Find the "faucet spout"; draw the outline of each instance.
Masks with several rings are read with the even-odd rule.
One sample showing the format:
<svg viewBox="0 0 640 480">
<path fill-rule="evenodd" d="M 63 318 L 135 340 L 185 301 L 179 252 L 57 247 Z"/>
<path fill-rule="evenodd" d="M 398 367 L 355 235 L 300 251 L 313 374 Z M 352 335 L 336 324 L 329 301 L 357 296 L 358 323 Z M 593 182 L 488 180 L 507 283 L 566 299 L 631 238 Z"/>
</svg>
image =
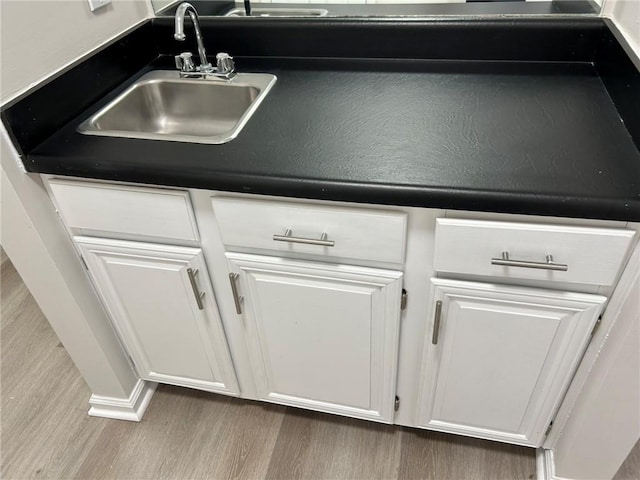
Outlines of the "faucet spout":
<svg viewBox="0 0 640 480">
<path fill-rule="evenodd" d="M 196 9 L 189 2 L 183 2 L 177 8 L 175 16 L 175 29 L 174 38 L 179 41 L 183 41 L 187 38 L 184 32 L 184 23 L 185 15 L 188 14 L 194 26 L 197 44 L 198 52 L 201 64 L 200 69 L 204 72 L 209 72 L 213 71 L 213 66 L 208 62 L 204 45 L 203 38 Z"/>
</svg>

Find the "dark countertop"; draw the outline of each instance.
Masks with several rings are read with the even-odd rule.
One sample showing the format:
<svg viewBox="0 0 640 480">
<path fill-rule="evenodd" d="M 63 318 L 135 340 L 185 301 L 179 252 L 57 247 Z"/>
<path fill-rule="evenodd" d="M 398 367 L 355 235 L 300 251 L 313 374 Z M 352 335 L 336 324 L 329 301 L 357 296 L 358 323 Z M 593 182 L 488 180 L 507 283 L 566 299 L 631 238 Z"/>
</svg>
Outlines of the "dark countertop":
<svg viewBox="0 0 640 480">
<path fill-rule="evenodd" d="M 78 125 L 150 68 L 173 68 L 173 55 L 186 47 L 173 40 L 173 21 L 169 18 L 155 18 L 2 108 L 0 113 L 28 171 L 109 180 L 317 199 L 425 207 L 632 221 L 640 221 L 640 75 L 609 21 L 596 18 L 390 21 L 385 19 L 315 21 L 217 18 L 209 17 L 200 21 L 209 52 L 228 51 L 234 54 L 238 71 L 275 73 L 279 80 L 236 139 L 222 146 L 81 135 L 75 131 Z"/>
<path fill-rule="evenodd" d="M 395 61 L 312 61 L 237 59 L 239 71 L 265 71 L 278 75 L 277 83 L 235 141 L 222 145 L 209 145 L 89 136 L 74 132 L 76 125 L 104 102 L 95 105 L 29 154 L 28 163 L 38 172 L 167 185 L 324 199 L 429 207 L 615 219 L 640 220 L 640 155 L 594 68 L 589 64 Z"/>
</svg>

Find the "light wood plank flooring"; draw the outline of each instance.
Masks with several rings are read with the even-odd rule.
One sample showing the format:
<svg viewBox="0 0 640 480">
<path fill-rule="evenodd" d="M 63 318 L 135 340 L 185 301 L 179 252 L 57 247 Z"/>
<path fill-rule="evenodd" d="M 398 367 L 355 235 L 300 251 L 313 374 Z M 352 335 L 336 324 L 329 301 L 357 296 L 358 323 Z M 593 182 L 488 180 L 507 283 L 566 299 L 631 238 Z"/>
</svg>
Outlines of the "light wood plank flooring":
<svg viewBox="0 0 640 480">
<path fill-rule="evenodd" d="M 137 423 L 89 417 L 87 413 L 90 392 L 8 259 L 2 251 L 1 276 L 1 475 L 3 479 L 242 479 L 531 479 L 535 478 L 534 450 L 443 434 L 384 425 L 221 396 L 177 387 L 159 386 L 142 422 Z"/>
<path fill-rule="evenodd" d="M 640 480 L 640 439 L 633 448 L 627 458 L 618 471 L 613 480 Z"/>
</svg>

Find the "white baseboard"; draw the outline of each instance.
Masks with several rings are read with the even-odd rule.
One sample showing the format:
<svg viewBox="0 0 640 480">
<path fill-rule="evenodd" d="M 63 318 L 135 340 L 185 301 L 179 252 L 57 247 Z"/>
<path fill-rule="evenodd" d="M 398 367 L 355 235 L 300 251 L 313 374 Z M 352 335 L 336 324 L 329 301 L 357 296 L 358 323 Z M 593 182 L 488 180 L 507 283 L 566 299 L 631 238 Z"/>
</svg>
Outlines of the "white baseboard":
<svg viewBox="0 0 640 480">
<path fill-rule="evenodd" d="M 144 414 L 157 387 L 157 383 L 150 382 L 139 379 L 128 399 L 91 395 L 89 402 L 91 407 L 87 413 L 92 416 L 132 421 L 140 421 Z"/>
<path fill-rule="evenodd" d="M 555 466 L 553 452 L 554 451 L 542 448 L 538 448 L 536 451 L 536 476 L 537 480 L 571 480 L 564 477 L 555 476 Z"/>
<path fill-rule="evenodd" d="M 536 451 L 536 480 L 553 480 L 552 472 L 548 461 L 546 452 L 551 452 L 542 448 L 538 448 Z"/>
</svg>

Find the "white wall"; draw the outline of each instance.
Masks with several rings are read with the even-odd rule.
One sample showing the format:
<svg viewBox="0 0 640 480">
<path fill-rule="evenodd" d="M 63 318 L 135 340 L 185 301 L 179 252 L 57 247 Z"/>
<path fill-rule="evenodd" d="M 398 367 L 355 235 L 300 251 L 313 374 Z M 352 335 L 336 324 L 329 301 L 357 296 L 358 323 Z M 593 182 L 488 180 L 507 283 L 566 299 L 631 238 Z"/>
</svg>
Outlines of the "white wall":
<svg viewBox="0 0 640 480">
<path fill-rule="evenodd" d="M 585 385 L 553 450 L 553 468 L 558 478 L 582 479 L 611 479 L 615 474 L 640 436 L 640 285 L 639 281 L 640 261 L 640 245 L 625 274 L 629 278 L 625 291 L 619 287 L 607 310 L 609 315 L 615 306 L 620 317 L 612 329 L 593 369 L 589 374 Z M 640 0 L 604 0 L 602 15 L 612 19 L 637 57 L 634 62 L 640 67 Z"/>
<path fill-rule="evenodd" d="M 586 379 L 565 426 L 553 448 L 553 469 L 557 478 L 578 479 L 611 479 L 640 437 L 640 246 L 638 246 L 605 312 L 604 323 L 607 317 L 616 318 L 596 361 Z M 604 0 L 603 15 L 612 19 L 637 56 L 635 63 L 640 69 L 640 0 Z"/>
<path fill-rule="evenodd" d="M 616 318 L 596 362 L 587 379 L 565 427 L 554 449 L 554 469 L 557 477 L 575 479 L 611 479 L 620 467 L 640 436 L 640 245 L 638 244 L 604 315 Z M 603 325 L 608 320 L 603 317 Z"/>
<path fill-rule="evenodd" d="M 168 5 L 176 2 L 179 0 L 151 0 L 151 3 L 155 11 L 159 11 L 164 8 L 168 6 Z"/>
<path fill-rule="evenodd" d="M 604 0 L 603 15 L 612 19 L 626 39 L 638 57 L 640 57 L 640 0 Z"/>
<path fill-rule="evenodd" d="M 138 380 L 127 360 L 73 248 L 37 175 L 26 174 L 21 170 L 17 153 L 9 141 L 5 129 L 0 128 L 1 194 L 1 243 L 94 394 L 126 401 Z M 92 15 L 85 0 L 56 1 L 0 0 L 0 34 L 2 65 L 0 90 L 3 102 L 28 89 L 31 85 L 65 66 L 149 16 L 151 11 L 146 1 L 116 0 L 102 11 Z"/>
<path fill-rule="evenodd" d="M 49 0 L 43 1 L 21 0 L 0 0 L 0 55 L 1 59 L 0 104 L 4 102 L 32 84 L 36 83 L 100 45 L 151 15 L 152 11 L 148 0 L 112 0 L 112 3 L 92 13 L 86 0 Z"/>
<path fill-rule="evenodd" d="M 103 310 L 89 284 L 85 273 L 37 177 L 23 174 L 14 164 L 14 153 L 3 129 L 0 144 L 2 159 L 0 208 L 2 223 L 0 242 L 75 364 L 93 392 L 98 395 L 119 398 L 128 398 L 137 380 L 126 359 Z"/>
</svg>

